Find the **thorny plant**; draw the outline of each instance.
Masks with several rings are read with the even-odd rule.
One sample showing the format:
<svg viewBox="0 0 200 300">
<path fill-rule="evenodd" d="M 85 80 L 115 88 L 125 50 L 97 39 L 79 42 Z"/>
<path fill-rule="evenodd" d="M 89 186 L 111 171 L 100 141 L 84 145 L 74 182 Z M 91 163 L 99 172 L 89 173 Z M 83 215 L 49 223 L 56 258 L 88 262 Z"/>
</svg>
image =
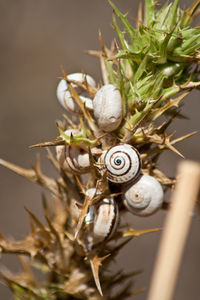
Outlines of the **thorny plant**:
<svg viewBox="0 0 200 300">
<path fill-rule="evenodd" d="M 160 229 L 135 230 L 131 228 L 124 229 L 123 224 L 116 224 L 116 230 L 110 239 L 106 239 L 90 247 L 87 244 L 92 229 L 90 223 L 86 221 L 89 210 L 99 204 L 102 199 L 111 196 L 117 204 L 120 216 L 125 210 L 122 200 L 123 189 L 109 182 L 106 171 L 99 157 L 112 146 L 127 144 L 132 145 L 138 150 L 142 159 L 142 172 L 151 175 L 159 181 L 165 190 L 173 187 L 176 179 L 167 177 L 157 166 L 158 159 L 165 149 L 170 149 L 182 157 L 183 155 L 175 148 L 175 144 L 193 135 L 195 132 L 173 139 L 173 134 L 167 134 L 166 130 L 175 118 L 184 117 L 180 112 L 180 101 L 194 89 L 198 89 L 200 84 L 198 80 L 200 55 L 200 27 L 191 27 L 191 24 L 199 12 L 198 7 L 200 0 L 196 0 L 187 10 L 179 9 L 177 0 L 160 8 L 155 0 L 145 0 L 144 15 L 142 19 L 143 9 L 140 2 L 135 28 L 130 24 L 126 15 L 122 14 L 110 0 L 108 0 L 113 9 L 113 26 L 118 38 L 112 43 L 110 48 L 105 47 L 101 33 L 99 34 L 101 51 L 88 51 L 88 53 L 99 58 L 102 73 L 103 85 L 112 84 L 120 91 L 122 102 L 122 113 L 120 125 L 114 130 L 110 132 L 102 130 L 95 118 L 95 113 L 86 107 L 75 87 L 82 89 L 93 99 L 102 85 L 96 87 L 89 84 L 86 75 L 81 82 L 71 79 L 63 72 L 63 78 L 68 86 L 70 94 L 78 106 L 80 111 L 70 119 L 66 114 L 64 121 L 58 123 L 59 136 L 51 141 L 34 145 L 34 147 L 47 147 L 47 156 L 58 172 L 58 178 L 50 178 L 41 171 L 39 158 L 33 169 L 24 169 L 1 159 L 0 164 L 42 186 L 51 192 L 55 205 L 49 209 L 44 193 L 42 197 L 46 224 L 42 224 L 34 213 L 27 209 L 30 219 L 30 233 L 24 240 L 20 241 L 9 240 L 1 234 L 0 239 L 0 248 L 2 253 L 19 254 L 25 272 L 16 274 L 3 270 L 0 275 L 11 289 L 16 299 L 100 299 L 103 292 L 104 299 L 126 298 L 140 291 L 132 291 L 131 278 L 138 273 L 126 274 L 123 269 L 115 274 L 106 273 L 107 266 L 115 257 L 123 246 L 133 237 Z M 89 156 L 89 165 L 87 176 L 73 172 L 66 171 L 60 163 L 59 156 L 55 157 L 48 146 L 77 147 Z M 38 269 L 46 275 L 46 281 L 39 281 L 33 273 L 32 268 Z M 117 295 L 113 295 L 112 288 L 119 284 L 123 284 L 122 290 Z M 78 130 L 78 134 L 66 134 L 69 129 Z M 159 123 L 160 116 L 165 116 L 164 123 Z M 118 24 L 117 17 L 123 26 L 123 31 Z M 92 195 L 87 191 L 93 188 Z"/>
</svg>

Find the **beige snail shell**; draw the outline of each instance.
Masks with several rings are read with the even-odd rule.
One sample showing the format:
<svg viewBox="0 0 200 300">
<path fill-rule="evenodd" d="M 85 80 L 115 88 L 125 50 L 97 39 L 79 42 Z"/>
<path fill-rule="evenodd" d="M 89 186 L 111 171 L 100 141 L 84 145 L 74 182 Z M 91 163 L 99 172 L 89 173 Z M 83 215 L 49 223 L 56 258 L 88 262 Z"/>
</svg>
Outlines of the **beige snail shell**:
<svg viewBox="0 0 200 300">
<path fill-rule="evenodd" d="M 141 167 L 141 160 L 139 152 L 132 146 L 128 144 L 123 144 L 115 146 L 114 146 L 109 149 L 104 156 L 104 164 L 107 170 L 107 176 L 108 180 L 114 183 L 127 183 L 131 181 L 136 180 L 140 173 Z"/>
<path fill-rule="evenodd" d="M 87 173 L 89 171 L 90 165 L 89 154 L 79 147 L 77 146 L 71 146 L 67 145 L 65 148 L 65 159 L 63 165 L 63 169 L 67 172 L 69 172 L 75 174 Z"/>
<path fill-rule="evenodd" d="M 93 99 L 94 115 L 100 128 L 104 131 L 109 132 L 116 130 L 120 124 L 122 119 L 122 101 L 121 97 L 120 92 L 115 86 L 111 84 L 107 84 L 100 88 Z"/>
<path fill-rule="evenodd" d="M 80 113 L 81 111 L 78 105 L 72 97 L 69 89 L 66 80 L 62 79 L 59 83 L 57 87 L 57 97 L 59 101 L 60 104 L 67 110 L 71 112 Z M 80 98 L 85 105 L 87 109 L 92 110 L 93 110 L 93 104 L 92 100 L 89 96 L 88 93 L 76 85 L 72 83 L 73 88 L 75 88 L 77 93 L 78 93 Z M 83 82 L 86 77 L 87 83 L 95 88 L 96 84 L 94 80 L 90 75 L 86 75 L 82 73 L 72 73 L 67 76 L 69 80 L 74 80 L 79 82 Z"/>
<path fill-rule="evenodd" d="M 138 180 L 136 183 L 130 184 L 125 191 L 123 197 L 123 202 L 127 209 L 132 213 L 139 216 L 148 216 L 152 214 L 158 210 L 161 206 L 163 202 L 164 193 L 161 184 L 153 177 L 149 175 L 143 174 Z"/>
<path fill-rule="evenodd" d="M 107 197 L 102 200 L 98 203 L 94 205 L 90 206 L 88 213 L 85 218 L 85 225 L 89 225 L 88 230 L 86 234 L 86 246 L 89 252 L 96 245 L 105 241 L 111 238 L 115 231 L 119 222 L 119 214 L 118 207 L 113 198 L 111 197 Z"/>
<path fill-rule="evenodd" d="M 60 146 L 56 146 L 56 156 L 59 163 L 63 170 L 70 173 L 75 174 L 79 174 L 86 173 L 89 171 L 90 165 L 89 154 L 86 152 L 81 148 L 77 146 L 66 145 L 62 145 Z M 65 130 L 65 134 L 69 136 L 72 134 L 75 136 L 81 133 L 77 130 L 75 129 Z"/>
</svg>

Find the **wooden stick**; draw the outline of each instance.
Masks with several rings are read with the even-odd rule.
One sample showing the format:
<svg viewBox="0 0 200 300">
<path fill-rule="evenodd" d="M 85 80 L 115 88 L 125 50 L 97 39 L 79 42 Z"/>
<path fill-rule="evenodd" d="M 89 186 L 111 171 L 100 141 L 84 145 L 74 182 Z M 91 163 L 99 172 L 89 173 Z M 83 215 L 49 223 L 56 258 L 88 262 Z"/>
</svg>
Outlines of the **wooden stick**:
<svg viewBox="0 0 200 300">
<path fill-rule="evenodd" d="M 164 229 L 159 248 L 149 292 L 147 300 L 168 300 L 172 299 L 173 293 L 182 255 L 192 216 L 192 212 L 194 208 L 195 202 L 197 199 L 200 186 L 200 164 L 190 161 L 186 161 L 179 164 L 178 169 L 178 181 L 171 200 L 172 206 L 166 218 Z"/>
</svg>

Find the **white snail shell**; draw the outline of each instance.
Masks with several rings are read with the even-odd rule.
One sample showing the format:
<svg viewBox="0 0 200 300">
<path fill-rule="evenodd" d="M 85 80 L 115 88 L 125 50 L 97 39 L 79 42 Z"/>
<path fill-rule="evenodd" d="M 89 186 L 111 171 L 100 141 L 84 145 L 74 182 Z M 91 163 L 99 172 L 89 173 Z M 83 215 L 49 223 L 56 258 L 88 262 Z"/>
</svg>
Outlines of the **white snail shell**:
<svg viewBox="0 0 200 300">
<path fill-rule="evenodd" d="M 79 147 L 78 146 L 62 145 L 56 147 L 56 156 L 58 161 L 60 165 L 63 169 L 64 171 L 69 172 L 73 174 L 79 174 L 86 173 L 89 171 L 90 165 L 89 154 Z M 81 133 L 77 130 L 75 129 L 65 130 L 65 134 L 69 136 L 72 134 L 75 136 Z"/>
<path fill-rule="evenodd" d="M 141 159 L 139 154 L 137 150 L 132 146 L 128 144 L 121 144 L 123 145 L 114 146 L 109 149 L 106 153 L 104 157 L 104 163 L 107 170 L 107 177 L 109 181 L 116 183 L 126 183 L 130 181 L 134 180 L 139 176 L 141 168 Z"/>
<path fill-rule="evenodd" d="M 74 99 L 72 97 L 69 89 L 66 80 L 62 79 L 59 83 L 57 87 L 57 97 L 61 105 L 67 110 L 71 112 L 73 112 L 80 113 L 81 111 L 78 105 Z M 92 101 L 87 92 L 82 89 L 76 85 L 72 83 L 73 88 L 75 88 L 77 93 L 78 93 L 80 98 L 85 105 L 89 110 L 93 110 L 93 105 Z M 86 77 L 87 83 L 95 88 L 96 84 L 94 80 L 91 76 L 83 74 L 84 73 L 73 73 L 66 76 L 71 80 L 75 80 L 81 82 L 83 82 Z"/>
<path fill-rule="evenodd" d="M 96 241 L 101 240 L 99 241 L 107 239 L 111 237 L 115 231 L 119 220 L 119 216 L 118 207 L 113 198 L 109 197 L 111 198 L 104 198 L 100 203 L 98 207 L 95 215 L 94 222 L 93 233 Z"/>
<path fill-rule="evenodd" d="M 65 150 L 66 146 L 64 145 L 58 145 L 60 146 L 56 146 L 56 157 L 60 165 L 63 165 L 63 163 L 65 159 Z M 80 134 L 80 132 L 76 129 L 69 129 L 64 132 L 67 136 L 71 137 L 70 136 L 72 135 L 75 136 Z"/>
<path fill-rule="evenodd" d="M 130 185 L 126 190 L 124 194 L 124 198 L 123 200 L 124 204 L 130 212 L 131 212 L 136 215 L 143 216 L 147 216 L 152 214 L 158 210 L 161 206 L 163 202 L 163 196 L 164 198 L 163 190 L 161 185 L 154 177 L 144 174 L 138 179 L 138 181 L 137 182 Z"/>
<path fill-rule="evenodd" d="M 107 84 L 100 88 L 93 99 L 94 115 L 100 128 L 106 132 L 110 132 L 116 130 L 120 124 L 122 119 L 122 101 L 121 96 L 119 91 L 115 86 L 111 84 Z"/>
<path fill-rule="evenodd" d="M 111 238 L 111 237 L 115 231 L 119 222 L 119 214 L 118 207 L 113 198 L 109 197 L 105 198 L 98 203 L 94 205 L 90 206 L 89 211 L 85 218 L 85 223 L 90 226 L 88 233 L 87 231 L 86 240 L 86 246 L 88 250 L 91 250 L 94 246 Z"/>
<path fill-rule="evenodd" d="M 89 171 L 90 165 L 89 154 L 79 147 L 78 146 L 74 146 L 66 145 L 65 148 L 65 159 L 62 168 L 67 172 L 69 172 L 75 174 L 87 173 Z"/>
</svg>

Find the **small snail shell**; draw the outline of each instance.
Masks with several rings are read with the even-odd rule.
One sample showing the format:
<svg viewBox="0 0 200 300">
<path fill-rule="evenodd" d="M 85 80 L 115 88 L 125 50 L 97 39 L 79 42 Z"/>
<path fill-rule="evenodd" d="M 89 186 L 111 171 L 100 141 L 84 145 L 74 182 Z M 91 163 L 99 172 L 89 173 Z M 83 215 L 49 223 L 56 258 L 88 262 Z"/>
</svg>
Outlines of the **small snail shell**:
<svg viewBox="0 0 200 300">
<path fill-rule="evenodd" d="M 136 215 L 143 216 L 147 216 L 152 214 L 160 208 L 163 202 L 163 196 L 164 198 L 163 190 L 161 185 L 154 177 L 144 174 L 143 174 L 136 183 L 134 183 L 127 188 L 124 194 L 124 198 L 123 200 L 124 204 L 130 212 L 131 212 Z"/>
<path fill-rule="evenodd" d="M 64 160 L 62 168 L 67 172 L 69 172 L 75 174 L 87 173 L 89 171 L 90 165 L 89 154 L 82 149 L 76 146 L 72 146 L 66 145 L 65 148 L 65 160 Z"/>
<path fill-rule="evenodd" d="M 73 112 L 80 113 L 81 111 L 78 105 L 72 97 L 69 89 L 66 80 L 62 79 L 59 83 L 57 87 L 57 97 L 61 105 L 67 110 L 71 112 Z M 89 110 L 93 110 L 93 105 L 92 101 L 89 96 L 88 93 L 76 85 L 72 83 L 73 88 L 75 88 L 77 93 L 79 94 L 80 98 Z M 81 82 L 83 82 L 86 77 L 87 83 L 95 88 L 96 84 L 94 80 L 91 76 L 83 74 L 84 73 L 73 73 L 66 76 L 71 80 L 75 80 Z"/>
<path fill-rule="evenodd" d="M 90 165 L 89 154 L 79 147 L 78 146 L 62 145 L 56 147 L 56 156 L 58 161 L 60 165 L 64 170 L 64 171 L 69 172 L 75 174 L 87 173 L 89 171 Z M 81 133 L 77 130 L 75 129 L 65 130 L 65 134 L 69 136 L 72 134 L 75 136 Z"/>
<path fill-rule="evenodd" d="M 104 157 L 104 163 L 107 170 L 107 177 L 109 181 L 116 183 L 126 183 L 128 182 L 136 179 L 140 173 L 141 167 L 141 159 L 139 154 L 137 150 L 132 146 L 128 144 L 121 144 L 123 145 L 114 146 L 109 149 L 106 153 Z"/>
<path fill-rule="evenodd" d="M 109 197 L 105 198 L 97 204 L 90 206 L 89 211 L 85 218 L 85 223 L 90 226 L 88 233 L 87 231 L 86 240 L 86 244 L 87 248 L 89 251 L 96 245 L 107 240 L 112 236 L 116 229 L 119 221 L 119 214 L 118 207 L 113 198 Z"/>
<path fill-rule="evenodd" d="M 56 146 L 56 157 L 60 165 L 62 165 L 65 159 L 65 152 L 64 154 L 66 146 L 64 145 L 59 145 L 61 146 Z M 71 135 L 75 136 L 80 134 L 80 132 L 76 129 L 69 129 L 64 132 L 64 133 L 70 137 Z"/>
<path fill-rule="evenodd" d="M 122 101 L 121 96 L 119 91 L 115 86 L 111 84 L 107 84 L 100 88 L 93 99 L 94 115 L 100 128 L 106 132 L 110 132 L 116 130 L 120 124 L 122 119 Z"/>
</svg>

